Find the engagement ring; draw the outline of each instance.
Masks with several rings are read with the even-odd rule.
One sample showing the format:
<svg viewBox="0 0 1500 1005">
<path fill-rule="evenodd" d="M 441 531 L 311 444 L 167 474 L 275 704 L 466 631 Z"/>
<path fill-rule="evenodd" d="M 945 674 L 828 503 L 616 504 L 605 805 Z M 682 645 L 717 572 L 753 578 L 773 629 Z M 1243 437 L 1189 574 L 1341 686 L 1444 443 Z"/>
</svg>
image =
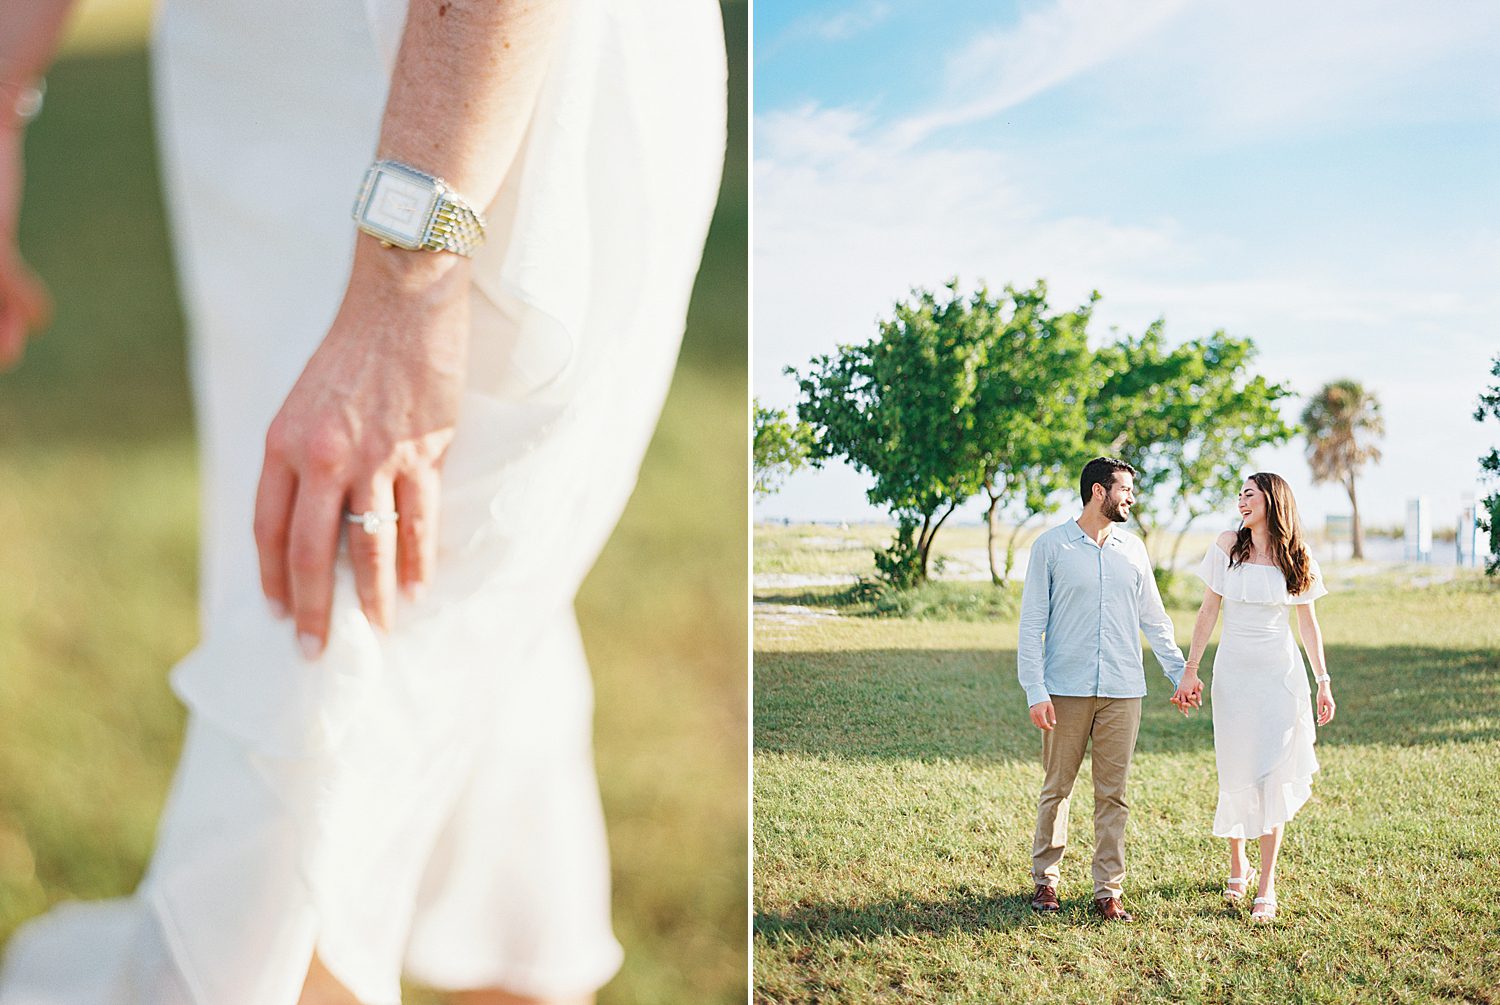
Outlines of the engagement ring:
<svg viewBox="0 0 1500 1005">
<path fill-rule="evenodd" d="M 375 536 L 385 524 L 395 524 L 398 520 L 398 514 L 394 512 L 384 514 L 371 511 L 357 514 L 346 510 L 344 517 L 346 522 L 360 524 L 365 533 Z"/>
</svg>

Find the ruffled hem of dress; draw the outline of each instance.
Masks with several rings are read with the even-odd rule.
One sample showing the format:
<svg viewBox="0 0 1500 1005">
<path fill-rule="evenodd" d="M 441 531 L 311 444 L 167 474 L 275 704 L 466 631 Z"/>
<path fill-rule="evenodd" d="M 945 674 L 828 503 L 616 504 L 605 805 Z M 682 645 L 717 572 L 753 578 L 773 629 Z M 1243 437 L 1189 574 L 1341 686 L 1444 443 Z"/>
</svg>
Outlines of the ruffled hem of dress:
<svg viewBox="0 0 1500 1005">
<path fill-rule="evenodd" d="M 1259 782 L 1231 792 L 1220 791 L 1213 826 L 1213 833 L 1215 837 L 1242 839 L 1259 837 L 1290 821 L 1311 796 L 1312 776 L 1321 768 L 1310 743 L 1293 750 Z"/>
</svg>

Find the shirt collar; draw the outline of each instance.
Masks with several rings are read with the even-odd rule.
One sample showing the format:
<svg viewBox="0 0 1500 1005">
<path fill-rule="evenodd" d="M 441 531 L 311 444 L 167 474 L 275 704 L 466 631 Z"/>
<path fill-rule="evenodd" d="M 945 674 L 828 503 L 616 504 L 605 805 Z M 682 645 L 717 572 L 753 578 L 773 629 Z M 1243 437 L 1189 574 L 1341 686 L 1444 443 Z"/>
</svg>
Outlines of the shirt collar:
<svg viewBox="0 0 1500 1005">
<path fill-rule="evenodd" d="M 1077 518 L 1073 518 L 1069 522 L 1072 539 L 1088 541 L 1091 545 L 1095 543 L 1079 524 Z M 1123 542 L 1118 530 L 1112 529 L 1105 541 L 1103 547 L 1117 548 Z"/>
</svg>

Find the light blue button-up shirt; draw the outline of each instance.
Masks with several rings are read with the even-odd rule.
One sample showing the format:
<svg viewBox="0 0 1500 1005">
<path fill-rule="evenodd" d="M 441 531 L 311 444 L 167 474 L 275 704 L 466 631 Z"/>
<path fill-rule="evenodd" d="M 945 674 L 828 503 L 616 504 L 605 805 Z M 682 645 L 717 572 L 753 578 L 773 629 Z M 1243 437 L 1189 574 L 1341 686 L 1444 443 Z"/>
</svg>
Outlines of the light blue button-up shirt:
<svg viewBox="0 0 1500 1005">
<path fill-rule="evenodd" d="M 1041 534 L 1032 545 L 1021 605 L 1017 676 L 1031 706 L 1055 696 L 1144 697 L 1146 690 L 1139 632 L 1144 632 L 1161 667 L 1176 689 L 1185 668 L 1185 660 L 1175 640 L 1174 628 L 1163 606 L 1144 544 L 1135 536 L 1115 526 L 1101 547 L 1072 519 Z"/>
</svg>

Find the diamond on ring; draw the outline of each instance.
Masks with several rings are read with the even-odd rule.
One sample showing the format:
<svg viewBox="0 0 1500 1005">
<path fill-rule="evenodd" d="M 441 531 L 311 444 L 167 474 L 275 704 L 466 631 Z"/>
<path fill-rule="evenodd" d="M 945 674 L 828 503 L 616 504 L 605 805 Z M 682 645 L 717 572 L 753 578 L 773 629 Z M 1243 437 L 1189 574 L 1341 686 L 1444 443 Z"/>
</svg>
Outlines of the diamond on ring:
<svg viewBox="0 0 1500 1005">
<path fill-rule="evenodd" d="M 372 535 L 377 534 L 381 528 L 387 524 L 395 524 L 398 520 L 398 514 L 394 512 L 384 514 L 373 511 L 367 511 L 357 514 L 346 510 L 345 515 L 346 522 L 360 524 L 365 533 Z"/>
</svg>

